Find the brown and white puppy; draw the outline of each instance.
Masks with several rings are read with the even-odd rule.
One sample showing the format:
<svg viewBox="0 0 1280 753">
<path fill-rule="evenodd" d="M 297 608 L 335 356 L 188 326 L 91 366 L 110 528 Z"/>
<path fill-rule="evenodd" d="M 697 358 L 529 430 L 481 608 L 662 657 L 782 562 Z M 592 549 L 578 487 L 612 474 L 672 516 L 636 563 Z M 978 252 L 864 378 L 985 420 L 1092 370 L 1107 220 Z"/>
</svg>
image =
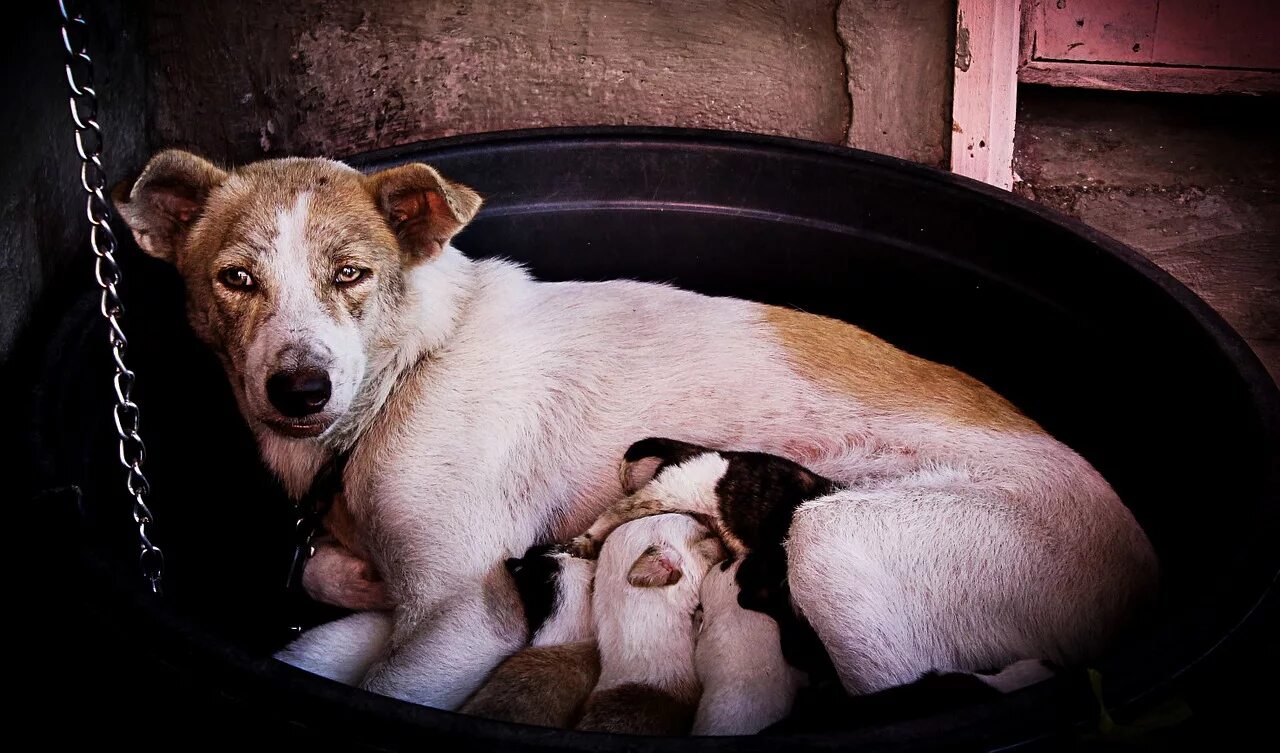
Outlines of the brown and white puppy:
<svg viewBox="0 0 1280 753">
<path fill-rule="evenodd" d="M 694 614 L 699 602 L 700 583 L 709 568 L 725 554 L 714 534 L 689 516 L 668 514 L 640 519 L 617 528 L 603 544 L 598 565 L 592 608 L 601 662 L 601 678 L 587 701 L 577 730 L 654 735 L 686 735 L 694 721 L 700 690 L 694 665 L 695 639 Z"/>
<path fill-rule="evenodd" d="M 520 593 L 530 637 L 530 645 L 503 661 L 459 710 L 465 713 L 502 721 L 560 728 L 570 727 L 580 716 L 583 705 L 599 678 L 600 666 L 591 611 L 592 588 L 596 562 L 571 557 L 556 546 L 544 545 L 531 548 L 522 558 L 508 559 L 506 564 Z"/>
<path fill-rule="evenodd" d="M 300 496 L 328 458 L 355 445 L 344 475 L 347 506 L 395 607 L 390 644 L 362 682 L 367 689 L 438 707 L 457 708 L 526 637 L 518 599 L 502 562 L 538 541 L 569 539 L 622 495 L 615 459 L 640 436 L 671 436 L 705 446 L 750 449 L 786 457 L 847 488 L 796 509 L 788 535 L 787 562 L 792 599 L 826 646 L 845 686 L 861 693 L 906 682 L 933 668 L 978 669 L 1036 655 L 1067 664 L 1096 653 L 1155 589 L 1156 559 L 1140 527 L 1096 469 L 985 386 L 954 369 L 912 356 L 849 324 L 797 311 L 636 282 L 542 283 L 507 261 L 469 259 L 449 243 L 481 205 L 477 195 L 424 165 L 405 165 L 367 175 L 330 160 L 274 160 L 226 170 L 190 154 L 167 150 L 154 158 L 136 181 L 116 193 L 119 210 L 145 251 L 174 263 L 183 276 L 192 327 L 219 356 L 265 460 L 292 493 Z"/>
</svg>

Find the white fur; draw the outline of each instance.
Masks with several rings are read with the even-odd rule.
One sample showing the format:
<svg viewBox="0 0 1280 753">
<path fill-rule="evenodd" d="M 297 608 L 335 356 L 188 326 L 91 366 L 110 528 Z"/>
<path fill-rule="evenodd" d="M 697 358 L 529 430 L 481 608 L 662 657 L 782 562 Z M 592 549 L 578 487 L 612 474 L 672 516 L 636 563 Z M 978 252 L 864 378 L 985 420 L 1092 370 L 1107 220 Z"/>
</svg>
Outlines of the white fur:
<svg viewBox="0 0 1280 753">
<path fill-rule="evenodd" d="M 594 622 L 592 616 L 592 590 L 596 566 L 596 561 L 572 557 L 566 554 L 554 554 L 559 566 L 555 600 L 551 613 L 530 640 L 530 646 L 554 646 L 595 639 Z"/>
<path fill-rule="evenodd" d="M 595 692 L 630 684 L 646 685 L 685 698 L 696 692 L 697 682 L 693 661 L 695 639 L 693 616 L 699 600 L 700 582 L 719 554 L 718 548 L 698 547 L 697 543 L 711 541 L 709 531 L 686 515 L 666 514 L 640 519 L 619 527 L 606 541 L 599 557 L 593 601 L 593 614 L 601 662 L 601 674 Z M 682 577 L 671 586 L 635 587 L 627 581 L 632 567 L 651 546 L 669 545 L 681 562 Z"/>
<path fill-rule="evenodd" d="M 385 649 L 392 630 L 392 615 L 387 611 L 366 611 L 353 614 L 308 630 L 275 655 L 276 659 L 299 668 L 348 685 L 355 685 L 361 682 L 369 669 Z"/>
<path fill-rule="evenodd" d="M 709 446 L 780 453 L 851 489 L 806 506 L 796 517 L 789 544 L 793 598 L 826 643 L 848 688 L 871 689 L 909 680 L 933 668 L 973 669 L 1035 656 L 1064 661 L 1093 654 L 1153 589 L 1156 569 L 1150 543 L 1104 479 L 1072 450 L 1043 434 L 964 425 L 927 415 L 883 411 L 799 375 L 757 304 L 633 282 L 537 283 L 509 262 L 468 260 L 450 246 L 411 278 L 410 304 L 384 325 L 396 352 L 374 352 L 353 409 L 320 440 L 284 440 L 262 433 L 264 456 L 292 490 L 304 489 L 327 447 L 367 426 L 347 469 L 350 508 L 399 607 L 389 657 L 374 667 L 364 685 L 373 690 L 438 707 L 455 708 L 521 639 L 493 610 L 493 569 L 540 538 L 566 539 L 582 530 L 622 492 L 615 469 L 625 447 L 646 436 L 667 436 Z"/>
<path fill-rule="evenodd" d="M 702 692 L 692 731 L 693 735 L 734 735 L 753 734 L 782 719 L 790 712 L 797 690 L 805 681 L 804 673 L 787 664 L 782 655 L 777 622 L 762 613 L 743 609 L 738 603 L 738 587 L 735 579 L 740 560 L 726 569 L 716 566 L 707 573 L 701 585 L 702 625 L 696 642 L 695 665 Z"/>
</svg>

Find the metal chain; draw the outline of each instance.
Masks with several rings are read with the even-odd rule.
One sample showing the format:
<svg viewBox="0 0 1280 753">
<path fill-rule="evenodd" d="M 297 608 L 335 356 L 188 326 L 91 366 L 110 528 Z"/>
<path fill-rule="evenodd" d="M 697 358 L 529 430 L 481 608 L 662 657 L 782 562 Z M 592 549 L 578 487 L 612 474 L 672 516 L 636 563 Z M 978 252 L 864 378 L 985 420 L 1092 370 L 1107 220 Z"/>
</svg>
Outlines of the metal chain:
<svg viewBox="0 0 1280 753">
<path fill-rule="evenodd" d="M 117 290 L 123 276 L 114 255 L 119 245 L 109 223 L 111 210 L 105 195 L 106 175 L 101 160 L 103 141 L 101 128 L 97 122 L 98 96 L 93 84 L 93 62 L 87 50 L 88 25 L 83 12 L 69 12 L 67 0 L 57 0 L 61 21 L 61 38 L 65 56 L 65 75 L 70 94 L 69 99 L 77 155 L 81 161 L 80 183 L 86 195 L 85 212 L 90 228 L 90 245 L 95 256 L 94 274 L 101 291 L 100 313 L 108 325 L 108 339 L 115 368 L 112 383 L 116 400 L 113 410 L 113 418 L 119 440 L 118 457 L 126 472 L 126 488 L 133 501 L 133 517 L 137 527 L 140 549 L 140 566 L 154 593 L 161 594 L 164 560 L 162 550 L 151 540 L 147 529 L 154 519 L 146 501 L 151 489 L 143 470 L 145 447 L 139 432 L 140 410 L 130 395 L 137 376 L 127 366 L 124 358 L 128 342 L 120 323 L 124 309 Z"/>
</svg>

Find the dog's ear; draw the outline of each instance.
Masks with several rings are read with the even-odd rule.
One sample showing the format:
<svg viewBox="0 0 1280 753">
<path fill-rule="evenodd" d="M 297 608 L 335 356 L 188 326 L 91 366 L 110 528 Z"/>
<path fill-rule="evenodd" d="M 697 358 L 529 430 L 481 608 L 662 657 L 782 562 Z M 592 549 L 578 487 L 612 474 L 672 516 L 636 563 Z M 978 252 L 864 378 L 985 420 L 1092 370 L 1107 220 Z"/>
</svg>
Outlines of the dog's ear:
<svg viewBox="0 0 1280 753">
<path fill-rule="evenodd" d="M 447 180 L 431 167 L 420 163 L 412 163 L 376 173 L 368 177 L 369 185 L 379 208 L 395 233 L 403 249 L 415 257 L 425 260 L 438 255 L 446 244 L 475 216 L 482 203 L 481 197 L 470 188 Z"/>
<path fill-rule="evenodd" d="M 683 574 L 682 570 L 683 560 L 679 552 L 669 545 L 659 544 L 649 547 L 633 564 L 628 573 L 628 583 L 637 587 L 665 587 L 679 582 Z"/>
<path fill-rule="evenodd" d="M 135 181 L 118 184 L 111 193 L 118 212 L 131 229 L 140 247 L 150 255 L 173 262 L 192 225 L 201 213 L 210 191 L 225 181 L 228 175 L 209 161 L 181 150 L 165 150 L 154 156 Z"/>
</svg>

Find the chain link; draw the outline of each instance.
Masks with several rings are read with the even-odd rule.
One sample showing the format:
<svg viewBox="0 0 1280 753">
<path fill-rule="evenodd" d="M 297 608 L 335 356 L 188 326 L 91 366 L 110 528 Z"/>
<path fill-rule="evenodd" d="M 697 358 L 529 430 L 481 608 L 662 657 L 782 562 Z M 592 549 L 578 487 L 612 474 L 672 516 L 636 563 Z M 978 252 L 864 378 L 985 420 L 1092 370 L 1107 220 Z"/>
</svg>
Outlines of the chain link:
<svg viewBox="0 0 1280 753">
<path fill-rule="evenodd" d="M 109 223 L 111 212 L 104 190 L 107 182 L 101 159 L 103 137 L 97 118 L 99 107 L 97 92 L 93 85 L 93 62 L 87 50 L 88 25 L 83 12 L 69 10 L 67 0 L 57 0 L 61 21 L 61 39 L 65 57 L 64 66 L 77 155 L 81 161 L 80 184 L 85 193 L 85 215 L 90 228 L 90 245 L 95 257 L 94 275 L 101 290 L 100 312 L 108 326 L 108 340 L 115 369 L 113 386 L 116 402 L 112 413 L 119 442 L 118 449 L 119 460 L 126 473 L 126 487 L 133 502 L 132 515 L 137 527 L 140 548 L 139 561 L 142 571 L 154 593 L 161 593 L 164 564 L 163 552 L 150 538 L 148 527 L 154 520 L 147 503 L 151 488 L 142 468 L 145 457 L 145 446 L 140 435 L 140 410 L 130 396 L 137 376 L 126 366 L 125 355 L 128 343 L 120 323 L 124 310 L 117 288 L 123 275 L 113 254 L 119 246 Z"/>
</svg>

